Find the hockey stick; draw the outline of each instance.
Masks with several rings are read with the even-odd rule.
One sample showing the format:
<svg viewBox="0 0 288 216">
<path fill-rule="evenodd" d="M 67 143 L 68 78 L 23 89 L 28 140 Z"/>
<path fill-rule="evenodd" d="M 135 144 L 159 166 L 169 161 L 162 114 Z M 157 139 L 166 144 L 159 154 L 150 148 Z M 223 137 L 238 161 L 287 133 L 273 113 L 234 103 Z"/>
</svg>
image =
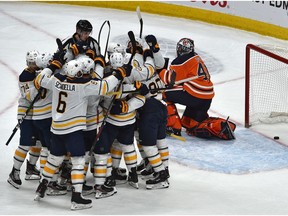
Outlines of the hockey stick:
<svg viewBox="0 0 288 216">
<path fill-rule="evenodd" d="M 38 93 L 33 100 L 27 109 L 25 113 L 21 119 L 19 119 L 17 124 L 14 128 L 12 133 L 6 143 L 6 146 L 8 146 L 10 142 L 19 128 L 20 128 L 20 126 L 30 111 L 33 107 L 35 102 L 40 98 L 40 93 Z"/>
<path fill-rule="evenodd" d="M 101 26 L 99 31 L 98 38 L 99 50 L 101 54 L 100 39 L 102 31 L 103 28 L 106 23 L 107 23 L 109 28 L 108 29 L 108 34 L 106 44 L 104 55 L 104 59 L 105 58 L 108 46 L 108 42 L 110 37 L 110 30 L 111 28 L 109 20 L 105 20 Z"/>
<path fill-rule="evenodd" d="M 102 132 L 105 125 L 106 125 L 106 121 L 108 117 L 110 111 L 112 107 L 117 96 L 118 95 L 114 95 L 111 102 L 110 103 L 108 107 L 105 115 L 101 125 L 95 139 L 89 152 L 89 156 L 91 156 L 93 151 Z M 131 64 L 133 58 L 136 52 L 136 43 L 134 33 L 131 31 L 129 31 L 128 34 L 130 40 L 133 48 L 131 57 L 130 58 L 128 63 L 126 64 Z M 117 86 L 117 90 L 118 92 L 122 84 L 123 80 L 122 81 L 121 80 Z"/>
<path fill-rule="evenodd" d="M 138 93 L 141 91 L 137 90 L 131 90 L 127 91 L 122 91 L 124 92 L 119 91 L 114 92 L 110 92 L 107 94 L 108 96 L 115 95 L 125 94 L 126 92 L 126 94 L 131 93 Z M 174 82 L 174 85 L 178 85 L 183 83 L 186 82 L 194 80 L 200 77 L 198 76 L 195 76 L 188 78 L 177 81 Z M 173 89 L 174 86 L 170 86 L 172 87 L 167 87 L 151 89 L 148 91 L 152 92 L 165 90 L 169 90 Z"/>
<path fill-rule="evenodd" d="M 20 120 L 19 119 L 17 124 L 14 128 L 11 135 L 10 136 L 6 143 L 6 146 L 8 146 L 10 142 L 19 128 L 20 128 L 20 126 L 30 111 L 33 107 L 35 102 L 40 98 L 41 94 L 42 88 L 39 89 L 37 94 L 33 100 L 30 104 L 22 118 Z M 62 41 L 58 38 L 57 37 L 56 41 L 58 48 L 60 52 L 63 52 L 63 46 Z"/>
<path fill-rule="evenodd" d="M 181 141 L 186 142 L 186 139 L 184 137 L 176 135 L 172 133 L 165 133 L 168 135 L 172 137 Z"/>
<path fill-rule="evenodd" d="M 109 26 L 108 34 L 107 38 L 106 43 L 104 54 L 104 59 L 105 59 L 108 47 L 109 40 L 110 36 L 110 32 L 111 28 L 109 20 L 107 20 L 108 28 Z"/>
<path fill-rule="evenodd" d="M 136 10 L 137 14 L 140 24 L 140 32 L 139 37 L 142 38 L 143 23 L 143 21 L 140 10 L 140 6 L 137 6 Z"/>
</svg>

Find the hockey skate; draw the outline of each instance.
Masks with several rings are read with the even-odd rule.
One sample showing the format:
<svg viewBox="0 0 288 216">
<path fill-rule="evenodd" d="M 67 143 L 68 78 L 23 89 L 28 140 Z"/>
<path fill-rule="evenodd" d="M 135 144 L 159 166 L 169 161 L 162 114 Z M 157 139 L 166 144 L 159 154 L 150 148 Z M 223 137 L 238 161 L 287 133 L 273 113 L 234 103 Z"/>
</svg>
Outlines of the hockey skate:
<svg viewBox="0 0 288 216">
<path fill-rule="evenodd" d="M 48 186 L 48 180 L 44 179 L 43 179 L 41 183 L 39 185 L 36 191 L 36 195 L 34 199 L 34 201 L 38 201 L 42 198 L 44 198 L 46 190 L 47 190 Z"/>
<path fill-rule="evenodd" d="M 154 171 L 151 165 L 147 165 L 149 166 L 146 166 L 146 168 L 140 172 L 141 178 L 143 180 L 147 180 L 153 178 Z"/>
<path fill-rule="evenodd" d="M 7 182 L 17 189 L 19 189 L 22 183 L 21 179 L 20 178 L 20 170 L 16 170 L 13 166 L 13 168 L 10 174 L 9 173 L 9 177 L 7 181 Z"/>
<path fill-rule="evenodd" d="M 162 171 L 155 173 L 155 178 L 153 179 L 149 179 L 151 180 L 146 181 L 146 189 L 150 189 L 148 190 L 155 189 L 168 188 L 169 186 L 169 182 L 167 181 L 168 177 L 167 172 L 166 170 L 162 170 Z"/>
<path fill-rule="evenodd" d="M 40 180 L 41 176 L 40 177 L 40 172 L 37 168 L 36 165 L 29 164 L 31 163 L 27 160 L 26 173 L 25 180 Z"/>
<path fill-rule="evenodd" d="M 92 200 L 83 198 L 81 193 L 79 192 L 74 192 L 72 189 L 71 205 L 71 210 L 80 210 L 90 208 L 92 207 Z"/>
<path fill-rule="evenodd" d="M 85 196 L 89 195 L 93 193 L 94 193 L 94 187 L 92 186 L 86 185 L 86 183 L 84 183 L 82 189 L 82 195 Z"/>
<path fill-rule="evenodd" d="M 146 168 L 149 163 L 149 162 L 148 158 L 144 158 L 146 159 L 142 159 L 141 161 L 136 167 L 137 174 L 140 174 L 141 172 L 142 171 Z"/>
<path fill-rule="evenodd" d="M 49 196 L 55 196 L 66 195 L 67 193 L 67 187 L 63 185 L 58 184 L 56 181 L 52 181 L 54 182 L 49 182 L 48 187 L 46 194 Z"/>
<path fill-rule="evenodd" d="M 116 184 L 115 179 L 111 178 L 113 177 L 111 176 L 107 178 L 104 184 L 105 185 L 95 185 L 95 193 L 96 191 L 95 198 L 98 199 L 108 197 L 113 195 L 118 192 L 117 191 L 115 187 Z"/>
<path fill-rule="evenodd" d="M 112 168 L 112 175 L 114 176 L 116 183 L 116 185 L 123 184 L 125 184 L 127 181 L 126 169 L 122 168 Z"/>
<path fill-rule="evenodd" d="M 136 169 L 136 167 L 132 167 L 134 168 L 131 168 L 131 172 L 129 172 L 128 181 L 129 185 L 130 185 L 135 188 L 138 189 L 139 189 L 138 180 L 138 175 Z"/>
</svg>

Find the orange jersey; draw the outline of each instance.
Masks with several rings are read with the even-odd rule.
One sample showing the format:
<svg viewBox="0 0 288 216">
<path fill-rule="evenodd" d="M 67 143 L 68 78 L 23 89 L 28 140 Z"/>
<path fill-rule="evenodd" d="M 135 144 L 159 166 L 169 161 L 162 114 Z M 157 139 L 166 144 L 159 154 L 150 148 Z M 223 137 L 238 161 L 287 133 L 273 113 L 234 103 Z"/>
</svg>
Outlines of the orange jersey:
<svg viewBox="0 0 288 216">
<path fill-rule="evenodd" d="M 160 76 L 163 81 L 166 84 L 170 83 L 171 79 L 171 75 L 173 71 L 176 73 L 176 77 L 175 82 L 180 84 L 177 86 L 176 84 L 175 89 L 179 90 L 183 89 L 193 96 L 197 98 L 206 99 L 212 99 L 214 96 L 213 82 L 210 79 L 210 75 L 207 68 L 199 55 L 191 53 L 184 55 L 180 56 L 173 60 L 168 70 L 164 70 L 160 72 Z M 187 79 L 192 78 L 188 81 Z"/>
</svg>

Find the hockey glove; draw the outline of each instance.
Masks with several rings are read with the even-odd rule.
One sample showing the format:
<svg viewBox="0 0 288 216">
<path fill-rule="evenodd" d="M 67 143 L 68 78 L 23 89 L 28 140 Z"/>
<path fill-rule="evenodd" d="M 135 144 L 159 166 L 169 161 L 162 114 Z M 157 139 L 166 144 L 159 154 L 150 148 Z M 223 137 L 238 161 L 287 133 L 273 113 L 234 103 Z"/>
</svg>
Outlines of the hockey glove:
<svg viewBox="0 0 288 216">
<path fill-rule="evenodd" d="M 139 90 L 139 93 L 144 96 L 149 93 L 149 90 L 146 84 L 144 84 L 138 81 L 135 81 L 134 84 L 134 88 L 135 86 L 136 90 Z"/>
<path fill-rule="evenodd" d="M 136 53 L 143 54 L 143 50 L 142 45 L 141 45 L 138 43 L 136 43 Z M 126 50 L 127 53 L 133 53 L 133 49 L 132 45 L 127 44 L 129 45 L 128 46 Z"/>
<path fill-rule="evenodd" d="M 86 55 L 92 59 L 96 58 L 95 57 L 95 53 L 92 49 L 88 49 L 86 52 Z"/>
<path fill-rule="evenodd" d="M 168 88 L 173 88 L 173 87 L 175 83 L 176 77 L 176 73 L 174 70 L 171 72 L 169 84 L 168 82 L 166 86 Z"/>
<path fill-rule="evenodd" d="M 143 57 L 145 62 L 147 58 L 148 57 L 149 57 L 153 58 L 153 54 L 151 50 L 152 49 L 146 49 L 144 52 Z"/>
<path fill-rule="evenodd" d="M 106 65 L 105 59 L 103 55 L 98 55 L 94 60 L 95 65 L 98 64 L 104 68 Z"/>
<path fill-rule="evenodd" d="M 145 39 L 151 50 L 155 53 L 159 51 L 160 50 L 159 43 L 158 45 L 157 40 L 155 36 L 153 35 L 147 35 L 145 38 Z"/>
<path fill-rule="evenodd" d="M 77 42 L 73 44 L 72 44 L 70 48 L 71 48 L 73 53 L 75 57 L 80 53 L 84 53 L 83 44 L 81 42 Z"/>
<path fill-rule="evenodd" d="M 54 53 L 52 62 L 50 64 L 48 67 L 49 68 L 53 71 L 51 72 L 55 72 L 56 69 L 61 69 L 63 64 L 65 64 L 66 60 L 67 59 L 64 59 L 65 54 L 64 50 L 63 52 L 57 51 L 59 52 Z"/>
<path fill-rule="evenodd" d="M 118 67 L 113 73 L 114 76 L 119 80 L 123 80 L 124 77 L 126 77 L 130 76 L 132 68 L 133 67 L 129 64 L 125 64 L 121 67 Z"/>
<path fill-rule="evenodd" d="M 110 111 L 110 115 L 111 114 L 115 115 L 124 114 L 128 112 L 128 109 L 129 107 L 127 102 L 123 100 L 115 100 L 113 105 Z"/>
</svg>

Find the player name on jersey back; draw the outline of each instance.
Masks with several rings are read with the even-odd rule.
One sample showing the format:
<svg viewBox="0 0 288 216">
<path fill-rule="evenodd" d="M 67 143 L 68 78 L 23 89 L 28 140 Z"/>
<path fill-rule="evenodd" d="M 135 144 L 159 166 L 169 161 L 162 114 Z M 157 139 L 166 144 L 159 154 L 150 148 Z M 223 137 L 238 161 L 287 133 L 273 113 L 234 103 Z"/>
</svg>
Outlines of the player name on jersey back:
<svg viewBox="0 0 288 216">
<path fill-rule="evenodd" d="M 76 91 L 76 88 L 74 84 L 64 84 L 58 81 L 55 82 L 55 87 L 60 90 L 71 91 Z"/>
</svg>

